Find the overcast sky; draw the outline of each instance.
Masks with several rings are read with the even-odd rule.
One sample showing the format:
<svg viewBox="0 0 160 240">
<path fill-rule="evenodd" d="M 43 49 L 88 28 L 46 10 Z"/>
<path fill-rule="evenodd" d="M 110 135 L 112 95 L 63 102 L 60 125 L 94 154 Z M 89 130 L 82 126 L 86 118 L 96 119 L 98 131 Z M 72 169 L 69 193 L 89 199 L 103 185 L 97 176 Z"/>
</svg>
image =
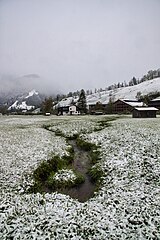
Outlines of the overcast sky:
<svg viewBox="0 0 160 240">
<path fill-rule="evenodd" d="M 140 77 L 152 69 L 156 69 L 160 67 L 160 0 L 0 0 L 0 86 L 1 90 L 15 86 L 27 86 L 51 92 L 58 91 L 68 92 L 83 88 L 85 89 L 104 88 L 110 85 L 118 82 L 129 81 L 133 76 Z M 29 77 L 25 76 L 29 74 L 37 74 Z"/>
</svg>

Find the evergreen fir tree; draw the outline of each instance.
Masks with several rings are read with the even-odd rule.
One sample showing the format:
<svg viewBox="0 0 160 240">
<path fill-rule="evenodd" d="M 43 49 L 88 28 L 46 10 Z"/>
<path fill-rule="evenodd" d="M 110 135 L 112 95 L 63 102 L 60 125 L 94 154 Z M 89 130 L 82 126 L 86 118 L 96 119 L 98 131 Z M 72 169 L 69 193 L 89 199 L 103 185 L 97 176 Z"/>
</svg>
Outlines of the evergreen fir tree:
<svg viewBox="0 0 160 240">
<path fill-rule="evenodd" d="M 81 113 L 81 114 L 86 113 L 87 113 L 87 110 L 86 97 L 84 89 L 82 89 L 80 93 L 79 98 L 77 103 L 77 107 L 78 106 Z"/>
</svg>

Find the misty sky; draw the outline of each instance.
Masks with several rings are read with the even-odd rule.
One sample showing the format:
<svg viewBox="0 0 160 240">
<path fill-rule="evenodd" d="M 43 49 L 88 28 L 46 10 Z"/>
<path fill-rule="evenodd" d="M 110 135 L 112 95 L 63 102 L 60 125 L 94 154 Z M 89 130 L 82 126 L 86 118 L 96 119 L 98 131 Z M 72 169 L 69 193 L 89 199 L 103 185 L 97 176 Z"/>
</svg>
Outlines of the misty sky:
<svg viewBox="0 0 160 240">
<path fill-rule="evenodd" d="M 152 69 L 160 68 L 160 0 L 0 0 L 0 91 L 15 87 L 27 87 L 50 92 L 58 91 L 65 92 L 72 91 L 83 88 L 85 89 L 104 88 L 110 85 L 118 82 L 129 81 L 133 76 L 140 77 Z"/>
</svg>

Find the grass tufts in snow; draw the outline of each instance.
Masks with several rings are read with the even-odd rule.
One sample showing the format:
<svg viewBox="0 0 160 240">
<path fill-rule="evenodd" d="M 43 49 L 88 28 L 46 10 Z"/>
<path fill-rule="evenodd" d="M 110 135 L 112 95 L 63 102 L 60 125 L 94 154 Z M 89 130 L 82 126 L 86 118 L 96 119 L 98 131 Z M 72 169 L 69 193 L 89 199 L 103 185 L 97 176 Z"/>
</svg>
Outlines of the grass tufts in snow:
<svg viewBox="0 0 160 240">
<path fill-rule="evenodd" d="M 54 156 L 50 159 L 47 161 L 43 161 L 33 173 L 34 184 L 30 187 L 29 192 L 30 193 L 35 193 L 40 192 L 40 193 L 44 192 L 48 192 L 57 191 L 65 188 L 69 188 L 80 184 L 84 181 L 84 177 L 78 172 L 72 169 L 71 164 L 73 160 L 74 156 L 74 150 L 71 146 L 68 150 L 69 155 L 65 155 L 61 157 L 57 156 L 59 155 Z"/>
<path fill-rule="evenodd" d="M 79 134 L 72 134 L 74 135 L 66 136 L 67 141 L 68 140 L 76 140 L 78 138 Z"/>
<path fill-rule="evenodd" d="M 107 127 L 111 126 L 111 123 L 109 122 L 114 121 L 118 118 L 116 117 L 107 117 L 109 118 L 105 118 L 99 121 L 98 122 L 100 131 L 101 130 Z"/>
<path fill-rule="evenodd" d="M 34 184 L 29 190 L 29 192 L 34 192 L 34 193 L 38 192 L 42 192 L 48 190 L 49 188 L 48 184 L 47 183 L 48 179 L 51 174 L 55 174 L 58 170 L 64 168 L 62 167 L 66 167 L 66 161 L 58 156 L 55 156 L 53 157 L 47 161 L 43 161 L 37 168 L 37 169 L 34 170 L 33 174 Z"/>
<path fill-rule="evenodd" d="M 49 124 L 43 124 L 42 127 L 43 128 L 50 131 L 50 129 L 51 125 Z"/>
<path fill-rule="evenodd" d="M 96 145 L 86 141 L 79 137 L 76 139 L 77 146 L 84 150 L 85 151 L 90 151 L 97 148 L 97 146 Z"/>
<path fill-rule="evenodd" d="M 71 164 L 73 162 L 74 156 L 74 149 L 71 145 L 67 150 L 69 154 L 68 155 L 64 155 L 63 158 L 65 160 L 69 163 L 67 164 Z"/>
<path fill-rule="evenodd" d="M 60 136 L 64 137 L 63 133 L 58 129 L 54 131 L 54 132 L 56 136 Z M 52 130 L 51 129 L 51 131 L 52 131 Z"/>
<path fill-rule="evenodd" d="M 97 187 L 101 182 L 103 174 L 103 172 L 100 166 L 98 166 L 94 165 L 89 171 L 90 172 L 88 172 L 91 177 L 91 180 L 97 184 Z"/>
<path fill-rule="evenodd" d="M 90 156 L 92 164 L 96 164 L 100 159 L 100 151 L 99 151 L 97 146 L 95 144 L 94 146 L 91 150 L 89 154 L 90 154 Z"/>
</svg>

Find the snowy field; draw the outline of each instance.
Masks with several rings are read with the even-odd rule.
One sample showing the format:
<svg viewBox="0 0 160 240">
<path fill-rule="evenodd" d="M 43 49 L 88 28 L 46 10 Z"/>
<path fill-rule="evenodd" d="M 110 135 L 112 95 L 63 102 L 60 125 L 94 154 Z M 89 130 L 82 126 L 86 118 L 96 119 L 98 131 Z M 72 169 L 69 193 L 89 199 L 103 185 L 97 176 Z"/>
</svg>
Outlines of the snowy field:
<svg viewBox="0 0 160 240">
<path fill-rule="evenodd" d="M 98 125 L 98 120 L 103 119 L 105 116 L 49 117 L 30 117 L 10 116 L 6 117 L 0 116 L 0 208 L 0 239 L 76 239 L 74 240 L 87 239 L 103 240 L 110 239 L 160 239 L 160 118 L 152 119 L 144 119 L 120 118 L 115 121 L 111 122 L 111 126 L 97 132 L 93 132 L 94 128 Z M 104 173 L 101 189 L 95 195 L 85 203 L 81 203 L 67 196 L 58 193 L 46 194 L 25 194 L 24 192 L 32 183 L 30 174 L 38 165 L 43 160 L 47 160 L 51 154 L 65 155 L 68 147 L 65 138 L 59 136 L 55 136 L 54 132 L 48 131 L 41 127 L 44 124 L 52 124 L 53 130 L 60 130 L 66 135 L 71 135 L 79 132 L 83 138 L 100 146 L 101 157 L 98 165 L 103 169 Z"/>
</svg>

